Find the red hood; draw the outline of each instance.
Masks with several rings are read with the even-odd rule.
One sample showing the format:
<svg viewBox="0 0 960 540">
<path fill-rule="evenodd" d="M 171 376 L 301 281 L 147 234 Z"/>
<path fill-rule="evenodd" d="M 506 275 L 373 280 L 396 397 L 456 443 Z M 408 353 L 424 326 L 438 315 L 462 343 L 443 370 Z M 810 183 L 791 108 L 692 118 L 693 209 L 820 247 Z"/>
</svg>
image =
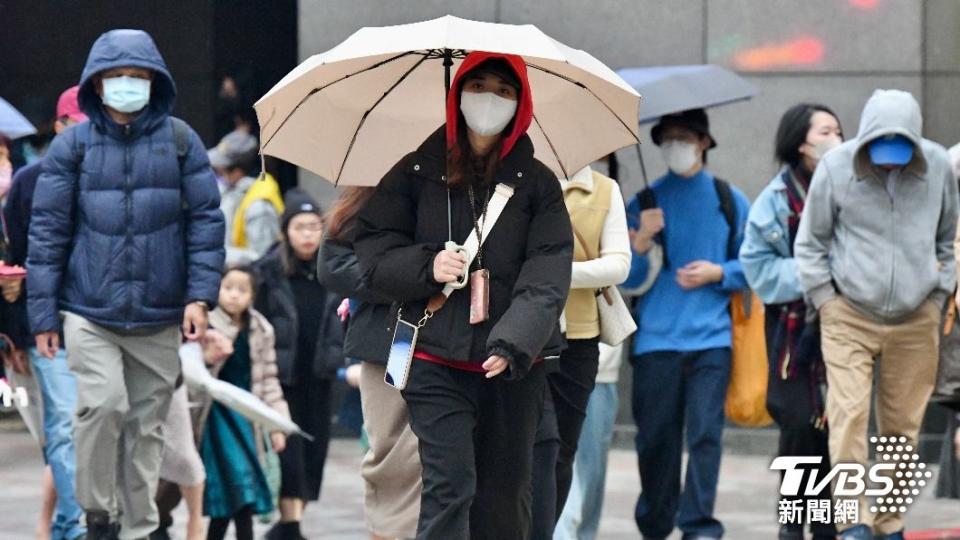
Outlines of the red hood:
<svg viewBox="0 0 960 540">
<path fill-rule="evenodd" d="M 527 75 L 526 65 L 520 56 L 515 55 L 481 52 L 471 52 L 465 59 L 459 68 L 453 81 L 447 97 L 447 106 L 446 137 L 448 149 L 455 148 L 458 136 L 458 117 L 460 113 L 460 90 L 463 77 L 478 65 L 491 58 L 500 58 L 506 61 L 514 71 L 521 83 L 520 99 L 510 133 L 504 138 L 500 158 L 504 157 L 512 150 L 519 138 L 526 133 L 533 119 L 533 112 L 532 95 Z"/>
</svg>

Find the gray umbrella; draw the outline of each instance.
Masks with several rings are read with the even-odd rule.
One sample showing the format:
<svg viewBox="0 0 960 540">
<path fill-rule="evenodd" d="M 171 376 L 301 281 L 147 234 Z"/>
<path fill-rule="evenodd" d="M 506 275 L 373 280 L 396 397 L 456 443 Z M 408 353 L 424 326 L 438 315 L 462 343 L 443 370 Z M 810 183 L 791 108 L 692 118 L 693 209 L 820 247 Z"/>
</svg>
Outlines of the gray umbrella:
<svg viewBox="0 0 960 540">
<path fill-rule="evenodd" d="M 624 68 L 616 72 L 643 97 L 643 107 L 641 107 L 638 120 L 641 124 L 656 121 L 662 116 L 691 109 L 713 107 L 749 99 L 757 95 L 759 91 L 754 85 L 738 74 L 725 68 L 710 64 L 700 65 L 679 65 Z M 647 176 L 640 146 L 636 145 L 637 151 L 640 161 L 643 183 L 647 186 Z"/>
<path fill-rule="evenodd" d="M 738 74 L 720 66 L 707 64 L 705 65 L 686 65 L 625 68 L 618 71 L 619 75 L 643 96 L 643 106 L 640 110 L 639 123 L 652 122 L 665 115 L 695 108 L 707 108 L 752 98 L 759 93 L 754 85 Z"/>
<path fill-rule="evenodd" d="M 16 109 L 12 105 L 2 98 L 0 98 L 0 135 L 3 135 L 11 139 L 15 139 L 36 133 L 35 127 Z"/>
</svg>

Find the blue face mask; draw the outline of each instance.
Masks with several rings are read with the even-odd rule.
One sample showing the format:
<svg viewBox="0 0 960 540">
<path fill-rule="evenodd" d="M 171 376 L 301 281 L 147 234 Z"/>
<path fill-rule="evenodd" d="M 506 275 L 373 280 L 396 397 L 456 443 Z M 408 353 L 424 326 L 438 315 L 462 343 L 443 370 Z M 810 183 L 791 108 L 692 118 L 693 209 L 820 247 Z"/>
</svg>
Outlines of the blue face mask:
<svg viewBox="0 0 960 540">
<path fill-rule="evenodd" d="M 102 100 L 105 105 L 123 113 L 133 113 L 141 110 L 149 103 L 151 84 L 151 80 L 123 76 L 103 79 L 103 93 Z"/>
</svg>

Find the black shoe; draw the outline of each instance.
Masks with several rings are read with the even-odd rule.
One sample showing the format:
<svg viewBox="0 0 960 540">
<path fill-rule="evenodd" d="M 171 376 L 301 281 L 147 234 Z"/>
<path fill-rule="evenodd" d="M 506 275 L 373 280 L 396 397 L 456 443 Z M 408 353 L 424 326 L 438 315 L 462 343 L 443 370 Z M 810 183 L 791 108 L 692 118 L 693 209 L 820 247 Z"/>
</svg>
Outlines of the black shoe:
<svg viewBox="0 0 960 540">
<path fill-rule="evenodd" d="M 301 535 L 300 528 L 300 522 L 279 522 L 273 525 L 264 536 L 264 540 L 306 540 L 306 538 Z"/>
<path fill-rule="evenodd" d="M 156 530 L 149 535 L 148 540 L 173 540 L 169 533 L 167 527 L 161 527 Z"/>
<path fill-rule="evenodd" d="M 94 511 L 86 513 L 86 522 L 87 532 L 84 540 L 118 540 L 119 531 L 120 527 L 118 523 L 111 523 L 109 513 L 101 511 Z"/>
<path fill-rule="evenodd" d="M 792 525 L 782 525 L 779 530 L 778 535 L 778 540 L 804 540 L 803 530 L 802 526 Z"/>
</svg>

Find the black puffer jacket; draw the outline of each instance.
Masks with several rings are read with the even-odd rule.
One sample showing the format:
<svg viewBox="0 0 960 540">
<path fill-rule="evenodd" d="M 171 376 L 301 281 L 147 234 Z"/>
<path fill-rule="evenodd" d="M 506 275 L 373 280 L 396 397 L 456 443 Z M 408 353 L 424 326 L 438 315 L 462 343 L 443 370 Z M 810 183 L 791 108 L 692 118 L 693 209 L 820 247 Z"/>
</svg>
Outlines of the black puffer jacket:
<svg viewBox="0 0 960 540">
<path fill-rule="evenodd" d="M 281 384 L 291 386 L 296 385 L 298 372 L 297 362 L 311 362 L 314 375 L 323 378 L 333 378 L 338 368 L 344 366 L 343 343 L 343 329 L 336 312 L 343 298 L 329 291 L 317 301 L 323 302 L 322 314 L 317 337 L 316 351 L 313 359 L 299 359 L 298 347 L 299 317 L 293 290 L 289 280 L 283 269 L 280 250 L 283 245 L 277 245 L 254 265 L 257 282 L 255 308 L 268 319 L 275 331 L 277 360 Z"/>
<path fill-rule="evenodd" d="M 320 281 L 331 291 L 357 302 L 356 310 L 351 314 L 344 342 L 344 354 L 348 360 L 357 360 L 385 365 L 392 339 L 392 327 L 395 310 L 391 310 L 391 299 L 370 290 L 363 285 L 362 272 L 350 239 L 342 240 L 327 239 L 324 243 L 318 256 L 318 272 Z"/>
<path fill-rule="evenodd" d="M 570 220 L 556 176 L 533 156 L 534 150 L 529 137 L 523 135 L 502 162 L 494 178 L 515 186 L 515 192 L 483 246 L 484 266 L 491 272 L 489 320 L 477 325 L 469 325 L 470 287 L 456 291 L 419 333 L 418 350 L 452 361 L 481 362 L 495 353 L 510 360 L 510 378 L 523 377 L 536 357 L 556 355 L 565 347 L 558 323 L 570 286 L 573 246 Z M 443 127 L 428 138 L 418 150 L 403 157 L 383 179 L 373 197 L 358 216 L 355 247 L 369 287 L 404 305 L 404 319 L 415 323 L 420 318 L 429 298 L 443 289 L 432 277 L 433 260 L 448 238 L 445 135 Z M 472 233 L 474 225 L 466 189 L 451 190 L 453 239 L 461 243 Z"/>
</svg>

